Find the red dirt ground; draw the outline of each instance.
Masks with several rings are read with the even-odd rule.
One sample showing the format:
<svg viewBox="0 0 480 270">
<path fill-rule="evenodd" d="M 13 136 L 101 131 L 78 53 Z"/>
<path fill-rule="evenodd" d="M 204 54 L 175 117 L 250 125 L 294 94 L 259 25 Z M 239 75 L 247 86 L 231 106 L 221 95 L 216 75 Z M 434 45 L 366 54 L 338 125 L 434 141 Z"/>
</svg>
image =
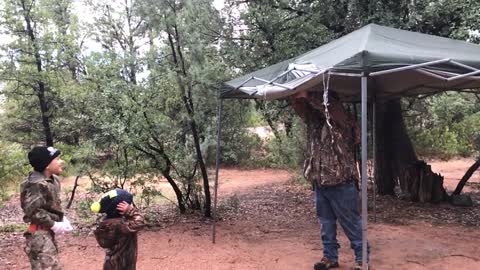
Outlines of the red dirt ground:
<svg viewBox="0 0 480 270">
<path fill-rule="evenodd" d="M 167 226 L 153 227 L 140 233 L 137 269 L 173 269 L 204 270 L 236 269 L 240 270 L 259 269 L 313 269 L 312 265 L 322 257 L 322 251 L 318 222 L 314 215 L 312 192 L 308 188 L 291 182 L 292 173 L 281 170 L 245 170 L 223 169 L 221 173 L 219 214 L 222 218 L 217 224 L 217 244 L 211 244 L 211 221 L 193 217 L 183 219 Z M 480 266 L 479 202 L 475 200 L 475 206 L 469 209 L 452 207 L 447 205 L 427 206 L 378 198 L 378 223 L 369 222 L 369 240 L 372 246 L 371 258 L 373 269 L 418 270 L 428 269 L 479 270 Z M 103 250 L 98 247 L 93 237 L 89 234 L 80 236 L 69 235 L 60 237 L 61 259 L 65 269 L 102 269 Z M 22 250 L 23 240 L 18 234 L 2 234 L 0 262 L 0 269 L 28 269 L 27 259 Z M 463 159 L 446 162 L 431 161 L 433 170 L 445 176 L 445 185 L 450 192 L 474 160 Z M 353 263 L 353 257 L 348 241 L 339 228 L 339 239 L 341 247 L 340 269 L 350 269 Z M 480 173 L 476 171 L 465 190 L 476 196 L 479 192 Z"/>
</svg>

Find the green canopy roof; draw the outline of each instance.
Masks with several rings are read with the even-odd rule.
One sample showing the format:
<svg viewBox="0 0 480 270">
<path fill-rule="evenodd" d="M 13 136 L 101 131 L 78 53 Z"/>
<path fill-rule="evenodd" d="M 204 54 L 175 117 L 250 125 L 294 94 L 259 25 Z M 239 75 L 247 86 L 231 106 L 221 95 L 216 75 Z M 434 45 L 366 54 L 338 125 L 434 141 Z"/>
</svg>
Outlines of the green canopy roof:
<svg viewBox="0 0 480 270">
<path fill-rule="evenodd" d="M 472 43 L 381 26 L 374 24 L 370 24 L 362 28 L 311 51 L 290 59 L 226 82 L 221 93 L 221 98 L 261 98 L 270 99 L 283 98 L 301 90 L 323 89 L 324 85 L 330 89 L 338 92 L 346 98 L 358 100 L 360 96 L 360 76 L 367 75 L 369 95 L 381 98 L 432 93 L 439 91 L 480 88 L 480 46 Z"/>
</svg>

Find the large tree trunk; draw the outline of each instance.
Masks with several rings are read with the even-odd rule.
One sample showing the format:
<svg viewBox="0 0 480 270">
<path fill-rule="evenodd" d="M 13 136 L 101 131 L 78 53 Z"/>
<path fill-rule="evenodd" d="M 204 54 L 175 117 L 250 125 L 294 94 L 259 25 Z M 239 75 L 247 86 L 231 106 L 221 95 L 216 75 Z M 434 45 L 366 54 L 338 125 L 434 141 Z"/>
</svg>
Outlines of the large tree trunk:
<svg viewBox="0 0 480 270">
<path fill-rule="evenodd" d="M 392 131 L 390 125 L 391 125 L 389 111 L 388 102 L 381 104 L 377 104 L 376 123 L 375 131 L 376 133 L 376 154 L 375 167 L 376 181 L 378 194 L 383 195 L 395 195 L 395 185 L 396 183 L 391 162 L 392 162 L 393 144 L 391 144 Z"/>
<path fill-rule="evenodd" d="M 38 98 L 41 111 L 42 124 L 44 129 L 45 142 L 47 146 L 53 146 L 54 144 L 52 131 L 50 126 L 49 107 L 46 99 L 45 92 L 45 86 L 43 82 L 38 82 L 39 86 L 36 92 L 36 94 Z"/>
<path fill-rule="evenodd" d="M 377 105 L 377 126 L 376 126 L 377 150 L 375 163 L 377 166 L 376 170 L 377 188 L 379 194 L 384 195 L 391 195 L 395 194 L 395 187 L 398 182 L 404 198 L 414 201 L 427 202 L 438 202 L 446 199 L 446 194 L 443 184 L 443 177 L 431 171 L 431 167 L 424 162 L 418 160 L 404 124 L 400 100 L 396 98 Z"/>
<path fill-rule="evenodd" d="M 45 96 L 47 89 L 45 82 L 40 79 L 37 83 L 37 86 L 33 87 L 34 93 L 38 97 L 41 114 L 43 128 L 44 128 L 45 141 L 47 146 L 53 146 L 53 136 L 50 125 L 49 108 L 46 96 Z M 42 66 L 42 60 L 40 55 L 40 51 L 38 47 L 36 37 L 34 31 L 32 27 L 32 19 L 30 16 L 30 10 L 32 6 L 27 7 L 26 1 L 21 1 L 21 5 L 24 13 L 24 18 L 26 27 L 26 31 L 31 42 L 32 46 L 32 51 L 34 55 L 35 59 L 35 63 L 37 68 L 37 71 L 40 75 L 43 71 Z"/>
</svg>

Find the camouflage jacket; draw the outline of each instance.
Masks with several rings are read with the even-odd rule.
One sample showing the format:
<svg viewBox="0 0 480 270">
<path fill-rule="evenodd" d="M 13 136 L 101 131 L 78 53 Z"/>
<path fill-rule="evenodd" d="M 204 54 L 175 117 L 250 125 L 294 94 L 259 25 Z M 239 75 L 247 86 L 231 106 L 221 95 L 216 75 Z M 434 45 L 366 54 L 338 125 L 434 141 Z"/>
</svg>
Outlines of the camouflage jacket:
<svg viewBox="0 0 480 270">
<path fill-rule="evenodd" d="M 346 112 L 340 102 L 336 101 L 331 102 L 332 108 L 335 108 L 336 118 L 330 115 L 330 123 L 332 127 L 328 126 L 325 119 L 325 109 L 321 101 L 310 98 L 304 108 L 305 112 L 303 118 L 307 126 L 306 155 L 304 166 L 304 176 L 312 182 L 316 181 L 319 186 L 333 186 L 352 181 L 358 181 L 358 172 L 355 160 L 355 144 L 359 143 L 359 134 L 357 126 L 353 117 Z"/>
<path fill-rule="evenodd" d="M 51 178 L 47 178 L 41 173 L 34 171 L 28 177 L 21 185 L 21 197 L 20 195 L 21 206 L 24 212 L 23 220 L 27 223 L 32 223 L 49 228 L 53 226 L 54 222 L 58 222 L 62 221 L 64 215 L 61 207 L 60 192 L 60 183 L 57 176 L 52 176 Z"/>
<path fill-rule="evenodd" d="M 94 232 L 96 240 L 101 247 L 106 249 L 106 255 L 103 270 L 132 270 L 136 269 L 137 251 L 137 232 L 144 227 L 144 218 L 135 207 L 131 207 L 123 217 L 119 218 L 112 218 L 108 219 L 104 217 L 99 221 L 96 229 Z"/>
</svg>

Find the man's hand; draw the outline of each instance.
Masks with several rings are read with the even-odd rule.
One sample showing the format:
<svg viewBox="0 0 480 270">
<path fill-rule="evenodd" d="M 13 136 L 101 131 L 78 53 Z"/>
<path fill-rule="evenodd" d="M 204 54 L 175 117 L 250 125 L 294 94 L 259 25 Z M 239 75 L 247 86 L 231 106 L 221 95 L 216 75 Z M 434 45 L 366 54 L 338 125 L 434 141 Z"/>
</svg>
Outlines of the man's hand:
<svg viewBox="0 0 480 270">
<path fill-rule="evenodd" d="M 121 202 L 117 205 L 117 209 L 121 215 L 125 215 L 131 206 L 127 202 L 123 201 Z"/>
<path fill-rule="evenodd" d="M 299 116 L 301 118 L 304 120 L 306 119 L 306 115 L 308 114 L 308 106 L 309 108 L 308 101 L 308 92 L 306 91 L 300 91 L 288 97 L 289 102 L 292 107 L 294 110 Z"/>
</svg>

